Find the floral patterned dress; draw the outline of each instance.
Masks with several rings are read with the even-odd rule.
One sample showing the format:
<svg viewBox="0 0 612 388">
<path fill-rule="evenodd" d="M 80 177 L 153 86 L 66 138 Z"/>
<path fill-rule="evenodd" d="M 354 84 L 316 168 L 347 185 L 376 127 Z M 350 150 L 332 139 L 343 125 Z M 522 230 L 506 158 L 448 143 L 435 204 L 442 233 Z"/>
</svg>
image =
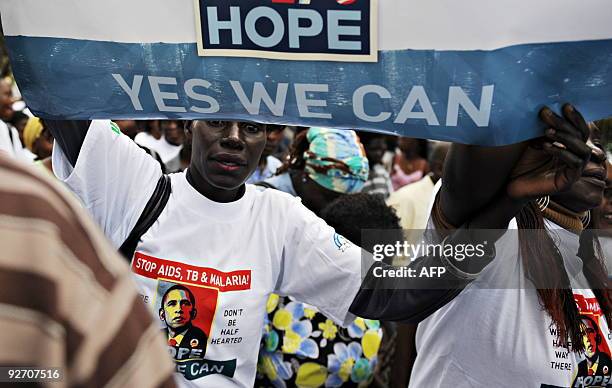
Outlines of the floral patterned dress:
<svg viewBox="0 0 612 388">
<path fill-rule="evenodd" d="M 340 387 L 366 385 L 371 381 L 377 362 L 377 355 L 382 339 L 382 331 L 379 321 L 358 318 L 346 329 L 339 327 L 312 306 L 291 299 L 272 294 L 267 302 L 267 313 L 258 361 L 256 387 Z"/>
</svg>

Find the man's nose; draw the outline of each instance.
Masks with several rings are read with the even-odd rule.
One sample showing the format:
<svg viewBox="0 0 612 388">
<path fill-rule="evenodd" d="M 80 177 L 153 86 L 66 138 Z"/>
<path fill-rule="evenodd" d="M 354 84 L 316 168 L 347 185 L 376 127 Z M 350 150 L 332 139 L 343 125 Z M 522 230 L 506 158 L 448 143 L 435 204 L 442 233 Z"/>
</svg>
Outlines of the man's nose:
<svg viewBox="0 0 612 388">
<path fill-rule="evenodd" d="M 240 150 L 244 149 L 244 143 L 240 136 L 240 129 L 237 122 L 231 122 L 226 131 L 225 137 L 221 141 L 221 145 L 224 147 Z"/>
<path fill-rule="evenodd" d="M 606 161 L 606 155 L 605 151 L 598 147 L 597 146 L 591 145 L 591 161 L 600 164 Z"/>
</svg>

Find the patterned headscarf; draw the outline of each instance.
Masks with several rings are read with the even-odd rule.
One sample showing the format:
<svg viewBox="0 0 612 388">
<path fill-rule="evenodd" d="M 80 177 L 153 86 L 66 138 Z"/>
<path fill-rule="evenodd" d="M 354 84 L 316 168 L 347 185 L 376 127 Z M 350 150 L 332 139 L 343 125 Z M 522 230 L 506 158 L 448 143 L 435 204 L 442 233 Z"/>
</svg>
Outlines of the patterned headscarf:
<svg viewBox="0 0 612 388">
<path fill-rule="evenodd" d="M 354 131 L 350 130 L 341 130 L 322 128 L 309 128 L 307 138 L 310 144 L 308 150 L 304 153 L 305 171 L 308 177 L 327 189 L 335 192 L 348 194 L 360 192 L 368 178 L 369 166 L 362 144 Z"/>
</svg>

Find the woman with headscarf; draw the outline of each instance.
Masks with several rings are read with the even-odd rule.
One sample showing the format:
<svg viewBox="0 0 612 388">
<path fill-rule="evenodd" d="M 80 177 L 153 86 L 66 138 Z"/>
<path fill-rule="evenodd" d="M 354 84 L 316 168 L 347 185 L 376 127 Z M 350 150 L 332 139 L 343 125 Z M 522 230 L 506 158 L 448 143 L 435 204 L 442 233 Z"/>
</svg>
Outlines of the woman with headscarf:
<svg viewBox="0 0 612 388">
<path fill-rule="evenodd" d="M 39 165 L 44 166 L 48 171 L 52 170 L 50 157 L 52 153 L 53 145 L 53 137 L 48 129 L 46 129 L 40 119 L 36 117 L 30 117 L 25 126 L 23 132 L 24 146 L 37 158 L 33 161 Z"/>
<path fill-rule="evenodd" d="M 303 204 L 317 215 L 327 205 L 342 194 L 350 194 L 360 192 L 368 178 L 369 166 L 362 144 L 354 131 L 323 128 L 311 128 L 306 131 L 300 132 L 296 137 L 291 147 L 289 156 L 283 165 L 277 170 L 277 175 L 266 180 L 264 185 L 301 198 Z"/>
<path fill-rule="evenodd" d="M 376 356 L 382 335 L 379 321 L 359 318 L 347 330 L 338 326 L 315 307 L 290 298 L 272 294 L 266 306 L 268 316 L 264 330 L 258 366 L 257 386 L 285 387 L 295 385 L 310 386 L 326 382 L 333 385 L 355 386 L 372 378 Z M 267 179 L 263 185 L 301 198 L 304 205 L 318 215 L 333 202 L 343 196 L 360 192 L 367 180 L 369 168 L 362 144 L 354 131 L 323 128 L 311 128 L 298 134 L 292 146 L 287 160 L 275 176 Z M 342 374 L 333 367 L 326 369 L 328 357 L 335 358 L 334 349 L 354 347 L 359 343 L 360 348 L 351 354 L 356 364 L 350 367 L 352 373 Z M 280 318 L 289 311 L 294 320 L 313 327 L 300 341 L 308 346 L 296 348 L 291 346 L 293 332 L 278 322 Z M 341 233 L 352 242 L 361 246 L 361 240 Z M 306 373 L 307 368 L 319 368 Z M 362 350 L 362 343 L 369 346 Z M 332 225 L 338 231 L 343 229 Z"/>
<path fill-rule="evenodd" d="M 36 155 L 36 160 L 42 160 L 51 156 L 53 147 L 53 138 L 50 132 L 44 128 L 43 124 L 39 118 L 35 117 L 30 117 L 25 125 L 23 135 L 25 147 L 31 152 Z"/>
</svg>

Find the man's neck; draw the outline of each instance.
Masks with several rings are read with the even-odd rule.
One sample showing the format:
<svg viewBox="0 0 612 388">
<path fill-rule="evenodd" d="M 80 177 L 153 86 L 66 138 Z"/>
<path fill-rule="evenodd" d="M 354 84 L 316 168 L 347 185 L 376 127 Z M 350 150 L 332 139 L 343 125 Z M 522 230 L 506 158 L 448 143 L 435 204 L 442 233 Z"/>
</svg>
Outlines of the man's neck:
<svg viewBox="0 0 612 388">
<path fill-rule="evenodd" d="M 239 199 L 244 195 L 246 188 L 244 184 L 237 188 L 236 189 L 228 190 L 221 189 L 214 187 L 204 179 L 192 165 L 187 170 L 186 177 L 188 182 L 194 189 L 207 198 L 214 202 L 225 203 L 233 202 Z"/>
</svg>

